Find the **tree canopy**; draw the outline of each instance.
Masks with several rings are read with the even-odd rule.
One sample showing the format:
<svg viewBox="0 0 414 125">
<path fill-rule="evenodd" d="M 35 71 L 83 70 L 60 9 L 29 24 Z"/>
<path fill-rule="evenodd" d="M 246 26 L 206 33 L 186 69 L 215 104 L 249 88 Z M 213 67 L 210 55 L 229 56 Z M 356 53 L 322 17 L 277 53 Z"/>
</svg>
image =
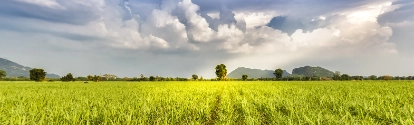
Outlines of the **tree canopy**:
<svg viewBox="0 0 414 125">
<path fill-rule="evenodd" d="M 242 80 L 245 81 L 248 79 L 248 75 L 244 75 L 246 74 L 242 75 Z"/>
<path fill-rule="evenodd" d="M 75 81 L 75 79 L 71 73 L 66 74 L 68 75 L 62 77 L 61 80 L 62 81 L 67 82 L 71 81 Z"/>
<path fill-rule="evenodd" d="M 225 80 L 227 73 L 226 65 L 222 64 L 218 65 L 217 65 L 215 69 L 216 70 L 215 73 L 219 81 L 220 80 Z"/>
<path fill-rule="evenodd" d="M 7 73 L 5 71 L 1 70 L 0 71 L 0 79 L 2 79 L 2 78 L 7 76 Z"/>
<path fill-rule="evenodd" d="M 150 76 L 149 80 L 151 81 L 155 81 L 157 79 L 153 76 Z"/>
<path fill-rule="evenodd" d="M 193 74 L 192 77 L 193 80 L 197 80 L 198 78 L 199 77 L 195 74 Z"/>
<path fill-rule="evenodd" d="M 350 76 L 347 74 L 342 74 L 341 76 L 341 80 L 350 80 Z"/>
<path fill-rule="evenodd" d="M 45 80 L 46 74 L 47 74 L 43 69 L 39 69 L 35 68 L 29 71 L 30 73 L 30 80 L 38 81 L 42 81 Z"/>
<path fill-rule="evenodd" d="M 103 75 L 106 80 L 115 79 L 117 78 L 117 76 L 112 74 L 105 74 Z"/>
<path fill-rule="evenodd" d="M 90 81 L 98 82 L 101 81 L 101 76 L 93 75 L 95 76 L 89 75 L 88 74 L 87 79 Z"/>
<path fill-rule="evenodd" d="M 372 75 L 367 78 L 370 80 L 377 80 L 378 77 L 376 75 Z"/>
<path fill-rule="evenodd" d="M 333 78 L 335 80 L 341 80 L 341 73 L 339 71 L 335 71 Z"/>
<path fill-rule="evenodd" d="M 277 79 L 281 79 L 283 74 L 283 70 L 279 68 L 280 69 L 276 69 L 274 73 L 274 74 L 276 78 Z"/>
</svg>

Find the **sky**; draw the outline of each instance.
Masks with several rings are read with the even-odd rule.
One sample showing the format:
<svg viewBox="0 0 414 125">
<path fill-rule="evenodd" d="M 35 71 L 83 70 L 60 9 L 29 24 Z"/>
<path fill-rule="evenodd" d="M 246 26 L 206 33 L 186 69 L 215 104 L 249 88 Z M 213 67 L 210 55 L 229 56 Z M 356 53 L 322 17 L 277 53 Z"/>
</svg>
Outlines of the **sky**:
<svg viewBox="0 0 414 125">
<path fill-rule="evenodd" d="M 330 70 L 353 75 L 381 75 L 404 76 L 414 75 L 414 48 L 414 13 L 414 1 L 410 0 L 4 0 L 0 6 L 0 58 L 4 58 L 32 68 L 43 68 L 49 73 L 54 73 L 60 75 L 71 73 L 77 76 L 112 74 L 122 77 L 146 76 L 185 77 L 190 78 L 193 73 L 208 79 L 215 77 L 215 66 L 219 64 L 225 64 L 229 72 L 239 67 L 273 70 L 279 68 L 286 69 L 289 73 L 294 68 L 305 66 L 320 66 Z"/>
</svg>

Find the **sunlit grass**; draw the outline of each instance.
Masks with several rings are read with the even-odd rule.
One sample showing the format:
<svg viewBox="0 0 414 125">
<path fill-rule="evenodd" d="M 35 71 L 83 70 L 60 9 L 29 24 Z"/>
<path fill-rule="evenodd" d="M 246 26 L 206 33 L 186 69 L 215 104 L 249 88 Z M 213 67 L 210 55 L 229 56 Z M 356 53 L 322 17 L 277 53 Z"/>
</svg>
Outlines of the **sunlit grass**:
<svg viewBox="0 0 414 125">
<path fill-rule="evenodd" d="M 262 82 L 257 81 L 253 82 L 104 82 L 84 84 L 83 82 L 46 82 L 42 83 L 36 82 L 0 82 L 0 124 L 141 124 L 262 124 L 394 124 L 414 124 L 414 82 L 408 81 L 359 81 L 337 82 Z"/>
</svg>

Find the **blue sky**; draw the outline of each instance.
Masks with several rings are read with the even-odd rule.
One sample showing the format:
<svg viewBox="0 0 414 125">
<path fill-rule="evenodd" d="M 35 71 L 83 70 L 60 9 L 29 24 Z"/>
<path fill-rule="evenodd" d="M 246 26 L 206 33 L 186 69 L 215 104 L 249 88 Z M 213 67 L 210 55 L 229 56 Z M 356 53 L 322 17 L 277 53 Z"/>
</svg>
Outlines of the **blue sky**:
<svg viewBox="0 0 414 125">
<path fill-rule="evenodd" d="M 86 0 L 4 0 L 0 6 L 0 56 L 27 66 L 46 69 L 47 72 L 63 75 L 70 72 L 78 76 L 85 76 L 91 74 L 114 74 L 120 77 L 128 76 L 151 75 L 189 77 L 194 74 L 208 78 L 214 77 L 214 65 L 225 63 L 230 71 L 238 67 L 245 67 L 261 69 L 271 69 L 282 68 L 290 72 L 293 68 L 307 65 L 324 67 L 333 71 L 338 71 L 352 75 L 383 75 L 404 76 L 413 75 L 414 50 L 412 50 L 414 35 L 414 1 L 408 0 L 225 0 Z"/>
</svg>

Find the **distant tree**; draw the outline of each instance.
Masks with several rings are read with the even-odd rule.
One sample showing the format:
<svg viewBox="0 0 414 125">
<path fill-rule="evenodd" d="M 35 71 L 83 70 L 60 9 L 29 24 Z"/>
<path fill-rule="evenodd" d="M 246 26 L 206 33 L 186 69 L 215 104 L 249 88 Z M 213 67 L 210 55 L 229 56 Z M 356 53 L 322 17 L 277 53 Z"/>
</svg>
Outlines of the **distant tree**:
<svg viewBox="0 0 414 125">
<path fill-rule="evenodd" d="M 217 65 L 215 69 L 216 70 L 215 73 L 219 81 L 220 80 L 225 80 L 225 79 L 227 75 L 227 70 L 225 65 L 223 64 L 219 64 L 221 65 Z"/>
<path fill-rule="evenodd" d="M 386 81 L 394 79 L 393 78 L 393 77 L 388 75 L 384 75 L 386 76 L 383 76 L 383 80 L 387 80 Z"/>
<path fill-rule="evenodd" d="M 149 80 L 151 81 L 155 81 L 156 78 L 154 76 L 150 76 Z"/>
<path fill-rule="evenodd" d="M 311 81 L 312 79 L 312 77 L 306 76 L 302 79 L 305 81 Z"/>
<path fill-rule="evenodd" d="M 86 77 L 78 76 L 80 77 L 76 77 L 75 79 L 81 81 L 86 81 L 90 80 Z"/>
<path fill-rule="evenodd" d="M 364 80 L 364 76 L 358 76 L 358 80 L 363 81 Z"/>
<path fill-rule="evenodd" d="M 140 74 L 140 79 L 141 81 L 145 81 L 145 78 L 144 74 Z"/>
<path fill-rule="evenodd" d="M 129 79 L 129 81 L 143 81 L 137 77 L 132 77 L 134 78 Z"/>
<path fill-rule="evenodd" d="M 370 80 L 377 80 L 378 77 L 374 75 L 372 75 L 367 78 Z"/>
<path fill-rule="evenodd" d="M 399 76 L 395 76 L 394 78 L 393 76 L 393 80 L 403 80 L 403 78 Z"/>
<path fill-rule="evenodd" d="M 67 82 L 71 81 L 75 81 L 75 80 L 72 74 L 70 73 L 66 74 L 68 75 L 62 77 L 61 80 L 62 81 Z"/>
<path fill-rule="evenodd" d="M 30 80 L 39 81 L 44 81 L 47 73 L 42 69 L 37 69 L 35 68 L 29 71 L 30 73 Z"/>
<path fill-rule="evenodd" d="M 352 76 L 351 79 L 353 80 L 357 80 L 362 81 L 364 79 L 363 76 Z"/>
<path fill-rule="evenodd" d="M 245 81 L 248 79 L 248 75 L 244 74 L 243 76 L 242 74 L 242 80 Z"/>
<path fill-rule="evenodd" d="M 97 82 L 101 81 L 102 77 L 100 76 L 94 75 L 93 77 L 93 81 L 96 82 Z"/>
<path fill-rule="evenodd" d="M 333 78 L 335 80 L 341 80 L 341 73 L 339 71 L 335 71 Z"/>
<path fill-rule="evenodd" d="M 321 77 L 317 76 L 313 76 L 312 78 L 311 76 L 311 81 L 320 81 L 321 79 Z"/>
<path fill-rule="evenodd" d="M 342 74 L 341 76 L 341 80 L 347 81 L 345 80 L 350 80 L 350 76 L 347 74 Z"/>
<path fill-rule="evenodd" d="M 1 70 L 0 71 L 0 79 L 1 79 L 7 76 L 7 73 L 5 71 Z"/>
<path fill-rule="evenodd" d="M 199 77 L 195 74 L 193 74 L 192 77 L 193 80 L 197 80 L 198 78 Z"/>
<path fill-rule="evenodd" d="M 112 74 L 105 74 L 103 75 L 104 77 L 107 81 L 111 79 L 112 79 L 112 80 L 117 78 L 117 76 Z"/>
<path fill-rule="evenodd" d="M 105 74 L 103 75 L 102 75 L 105 80 L 106 78 L 107 82 L 110 78 L 110 74 Z"/>
<path fill-rule="evenodd" d="M 69 73 L 65 76 L 69 79 L 68 80 L 75 82 L 73 81 L 77 81 L 76 80 L 71 73 Z"/>
<path fill-rule="evenodd" d="M 87 77 L 89 81 L 94 81 L 94 76 L 88 75 Z"/>
<path fill-rule="evenodd" d="M 200 81 L 203 81 L 204 80 L 203 76 L 200 76 Z"/>
<path fill-rule="evenodd" d="M 283 75 L 283 70 L 279 68 L 280 69 L 276 69 L 274 73 L 273 73 L 275 76 L 277 80 L 281 79 Z"/>
<path fill-rule="evenodd" d="M 124 81 L 127 81 L 132 80 L 130 78 L 126 77 L 123 78 Z"/>
</svg>

